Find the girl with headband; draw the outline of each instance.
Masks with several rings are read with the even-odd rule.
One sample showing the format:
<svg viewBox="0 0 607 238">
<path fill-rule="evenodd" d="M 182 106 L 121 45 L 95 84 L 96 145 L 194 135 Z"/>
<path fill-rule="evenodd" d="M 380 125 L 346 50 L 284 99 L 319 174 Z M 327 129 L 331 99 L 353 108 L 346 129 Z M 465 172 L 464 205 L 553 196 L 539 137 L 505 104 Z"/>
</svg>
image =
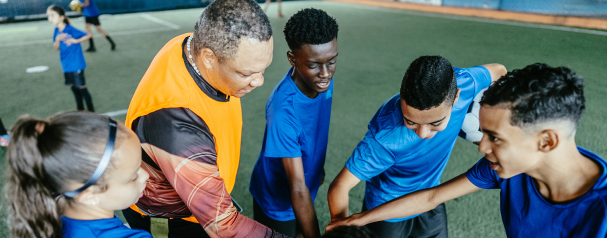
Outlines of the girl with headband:
<svg viewBox="0 0 607 238">
<path fill-rule="evenodd" d="M 141 149 L 139 140 L 135 134 L 121 123 L 116 122 L 110 118 L 87 112 L 67 112 L 55 115 L 47 121 L 39 120 L 26 116 L 19 119 L 11 130 L 11 141 L 7 153 L 8 166 L 7 173 L 8 182 L 5 187 L 5 193 L 10 203 L 9 218 L 13 237 L 63 238 L 80 237 L 113 237 L 152 238 L 150 234 L 141 230 L 129 229 L 114 215 L 114 211 L 124 209 L 137 202 L 142 195 L 149 175 L 141 167 Z"/>
</svg>

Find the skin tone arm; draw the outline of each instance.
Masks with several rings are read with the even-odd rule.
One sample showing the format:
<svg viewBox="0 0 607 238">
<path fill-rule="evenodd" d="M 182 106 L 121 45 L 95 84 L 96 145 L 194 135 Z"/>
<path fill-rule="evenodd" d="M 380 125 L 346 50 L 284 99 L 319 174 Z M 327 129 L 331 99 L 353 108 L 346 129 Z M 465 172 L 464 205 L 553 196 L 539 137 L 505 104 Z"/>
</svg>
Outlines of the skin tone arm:
<svg viewBox="0 0 607 238">
<path fill-rule="evenodd" d="M 331 184 L 328 191 L 328 204 L 330 209 L 331 219 L 332 221 L 348 217 L 349 211 L 348 212 L 349 204 L 349 191 L 361 181 L 354 175 L 345 167 L 344 167 Z"/>
<path fill-rule="evenodd" d="M 81 7 L 88 7 L 90 5 L 90 1 L 88 0 L 84 0 L 86 1 L 82 2 Z"/>
<path fill-rule="evenodd" d="M 482 66 L 486 68 L 487 68 L 491 75 L 491 77 L 492 83 L 496 81 L 507 73 L 507 70 L 505 66 L 501 64 L 495 63 L 490 64 L 480 65 Z"/>
<path fill-rule="evenodd" d="M 442 203 L 453 199 L 476 191 L 480 189 L 470 182 L 465 173 L 449 181 L 433 188 L 422 190 L 409 194 L 400 197 L 375 208 L 361 213 L 355 214 L 347 218 L 333 221 L 326 227 L 327 232 L 337 226 L 346 225 L 356 225 L 361 226 L 378 221 L 409 216 L 425 212 L 433 209 Z"/>
<path fill-rule="evenodd" d="M 308 187 L 306 186 L 303 165 L 301 157 L 295 158 L 282 158 L 282 162 L 289 181 L 291 196 L 291 201 L 293 205 L 293 208 L 297 223 L 302 228 L 303 236 L 306 238 L 313 238 L 320 237 L 320 232 L 318 224 L 317 216 L 316 216 L 312 200 Z"/>
</svg>

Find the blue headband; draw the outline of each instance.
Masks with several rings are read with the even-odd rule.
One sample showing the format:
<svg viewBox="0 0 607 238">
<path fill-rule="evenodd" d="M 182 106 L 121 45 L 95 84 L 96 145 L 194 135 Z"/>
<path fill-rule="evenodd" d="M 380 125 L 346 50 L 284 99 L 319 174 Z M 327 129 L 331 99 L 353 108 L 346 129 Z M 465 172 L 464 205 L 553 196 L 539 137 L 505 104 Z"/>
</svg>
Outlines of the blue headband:
<svg viewBox="0 0 607 238">
<path fill-rule="evenodd" d="M 107 142 L 105 150 L 100 160 L 98 165 L 90 179 L 80 188 L 76 190 L 69 192 L 64 193 L 64 196 L 69 197 L 73 197 L 77 195 L 88 188 L 96 183 L 102 175 L 108 166 L 113 152 L 115 143 L 117 127 L 117 123 L 113 119 L 109 118 L 109 138 Z"/>
</svg>

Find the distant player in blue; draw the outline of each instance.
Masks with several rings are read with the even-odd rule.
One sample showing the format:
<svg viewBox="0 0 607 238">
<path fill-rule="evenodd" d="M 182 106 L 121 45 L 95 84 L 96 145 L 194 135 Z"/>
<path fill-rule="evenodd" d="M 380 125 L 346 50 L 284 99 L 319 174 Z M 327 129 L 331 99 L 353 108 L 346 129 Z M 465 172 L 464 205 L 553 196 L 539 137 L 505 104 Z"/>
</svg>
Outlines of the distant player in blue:
<svg viewBox="0 0 607 238">
<path fill-rule="evenodd" d="M 137 202 L 142 195 L 149 176 L 147 172 L 141 168 L 142 152 L 137 135 L 123 124 L 115 121 L 107 117 L 88 112 L 73 111 L 58 114 L 46 120 L 38 120 L 24 115 L 15 124 L 11 131 L 12 139 L 7 151 L 7 182 L 5 187 L 9 205 L 10 222 L 12 237 L 19 238 L 128 238 L 153 238 L 147 231 L 126 228 L 121 220 L 114 215 L 114 211 L 124 209 Z"/>
<path fill-rule="evenodd" d="M 607 237 L 607 162 L 596 154 L 576 145 L 575 136 L 578 123 L 585 109 L 585 100 L 583 94 L 583 80 L 566 67 L 553 68 L 545 64 L 534 64 L 507 74 L 488 89 L 481 100 L 480 125 L 483 135 L 478 150 L 486 156 L 465 173 L 439 186 L 406 195 L 368 211 L 353 215 L 349 218 L 332 222 L 327 230 L 339 225 L 367 224 L 375 221 L 413 215 L 430 210 L 442 203 L 481 189 L 501 189 L 500 208 L 507 237 L 567 237 L 602 238 Z"/>
<path fill-rule="evenodd" d="M 81 5 L 83 14 L 85 18 L 85 24 L 86 22 L 85 28 L 88 34 L 92 35 L 93 33 L 91 28 L 91 24 L 95 26 L 96 30 L 100 33 L 104 35 L 111 45 L 111 50 L 115 50 L 116 45 L 112 39 L 109 35 L 105 30 L 101 28 L 99 18 L 100 12 L 94 0 L 84 0 Z M 90 52 L 95 52 L 96 50 L 92 36 L 89 40 L 90 44 L 88 49 L 85 51 Z"/>
<path fill-rule="evenodd" d="M 71 26 L 68 18 L 65 14 L 65 10 L 57 5 L 52 5 L 47 8 L 48 21 L 52 24 L 56 26 L 53 37 L 53 46 L 60 51 L 60 58 L 65 79 L 65 85 L 70 85 L 76 101 L 78 110 L 84 110 L 83 98 L 86 103 L 88 111 L 94 112 L 94 108 L 91 96 L 85 84 L 84 70 L 87 66 L 84 57 L 80 43 L 90 38 L 92 36 Z"/>
<path fill-rule="evenodd" d="M 285 37 L 290 49 L 287 53 L 287 57 L 292 67 L 275 88 L 267 102 L 266 109 L 266 117 L 267 121 L 261 153 L 253 171 L 250 186 L 250 191 L 254 199 L 254 219 L 264 225 L 286 235 L 294 237 L 299 234 L 307 238 L 321 237 L 313 204 L 323 178 L 328 137 L 333 91 L 333 76 L 336 69 L 338 25 L 335 20 L 322 10 L 308 8 L 298 12 L 289 19 L 284 29 Z"/>
<path fill-rule="evenodd" d="M 403 195 L 438 185 L 470 104 L 478 93 L 507 72 L 502 64 L 490 64 L 469 68 L 460 68 L 452 67 L 448 60 L 439 56 L 422 56 L 411 63 L 402 81 L 400 92 L 383 104 L 368 125 L 369 129 L 363 140 L 359 143 L 343 169 L 331 184 L 328 194 L 328 200 L 332 221 L 348 216 L 349 199 L 348 194 L 351 189 L 362 180 L 366 181 L 365 198 L 363 204 L 363 210 L 371 209 Z M 381 238 L 402 237 L 447 237 L 447 221 L 444 203 L 434 209 L 421 214 L 417 213 L 367 225 L 369 229 Z"/>
</svg>

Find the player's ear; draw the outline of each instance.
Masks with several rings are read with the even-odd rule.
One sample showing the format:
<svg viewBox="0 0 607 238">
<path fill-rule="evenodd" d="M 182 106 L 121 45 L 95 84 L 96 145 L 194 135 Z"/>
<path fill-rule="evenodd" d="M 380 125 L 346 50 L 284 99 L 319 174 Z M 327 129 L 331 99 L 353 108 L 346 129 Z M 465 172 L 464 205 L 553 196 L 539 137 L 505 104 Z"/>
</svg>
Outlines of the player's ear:
<svg viewBox="0 0 607 238">
<path fill-rule="evenodd" d="M 545 153 L 553 151 L 558 145 L 560 141 L 559 140 L 559 135 L 556 130 L 549 129 L 545 130 L 544 130 L 539 133 L 539 150 Z"/>
<path fill-rule="evenodd" d="M 461 89 L 458 88 L 457 90 L 453 104 L 457 103 L 457 101 L 458 101 L 461 90 Z"/>
<path fill-rule="evenodd" d="M 212 64 L 216 62 L 218 60 L 217 57 L 211 49 L 207 48 L 203 48 L 199 56 L 202 61 L 202 65 L 203 64 L 205 68 L 212 68 Z"/>
<path fill-rule="evenodd" d="M 75 197 L 76 202 L 86 205 L 95 205 L 99 204 L 99 197 L 97 193 L 94 191 L 98 188 L 96 186 L 92 186 L 83 191 Z"/>
<path fill-rule="evenodd" d="M 291 66 L 295 67 L 295 56 L 292 51 L 287 51 L 287 56 L 288 60 L 291 65 Z"/>
</svg>

